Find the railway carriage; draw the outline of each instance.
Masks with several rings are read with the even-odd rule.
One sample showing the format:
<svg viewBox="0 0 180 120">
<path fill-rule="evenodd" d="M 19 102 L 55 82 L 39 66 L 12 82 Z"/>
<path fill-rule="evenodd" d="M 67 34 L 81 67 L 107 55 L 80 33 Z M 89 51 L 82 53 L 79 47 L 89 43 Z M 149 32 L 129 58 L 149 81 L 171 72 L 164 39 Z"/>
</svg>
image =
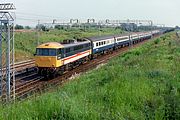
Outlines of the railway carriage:
<svg viewBox="0 0 180 120">
<path fill-rule="evenodd" d="M 150 39 L 152 37 L 152 33 L 151 32 L 148 32 L 144 33 L 144 38 L 146 39 Z"/>
<path fill-rule="evenodd" d="M 141 41 L 145 40 L 145 36 L 144 33 L 139 33 L 139 40 Z"/>
<path fill-rule="evenodd" d="M 154 30 L 153 32 L 152 30 L 152 35 L 155 36 L 159 35 L 160 34 L 160 30 Z"/>
<path fill-rule="evenodd" d="M 103 52 L 111 50 L 115 49 L 115 41 L 116 43 L 115 38 L 114 36 L 104 36 L 102 37 L 95 37 L 87 38 L 91 41 L 92 47 L 92 54 L 95 55 L 93 54 L 105 53 Z"/>
<path fill-rule="evenodd" d="M 82 62 L 86 60 L 90 57 L 91 53 L 91 43 L 89 40 L 83 39 L 85 40 L 74 40 L 68 41 L 61 43 L 55 42 L 51 42 L 40 45 L 36 48 L 35 61 L 36 65 L 38 68 L 38 73 L 41 75 L 49 77 L 49 76 L 54 75 L 57 73 L 61 73 L 66 69 L 68 69 L 73 66 L 80 62 Z"/>
<path fill-rule="evenodd" d="M 130 38 L 133 44 L 138 43 L 139 39 L 139 34 L 138 33 L 134 33 L 130 35 Z"/>
<path fill-rule="evenodd" d="M 129 35 L 117 35 L 119 36 L 115 36 L 116 40 L 116 47 L 120 48 L 121 47 L 128 46 L 130 43 L 131 42 L 129 38 L 131 36 Z"/>
</svg>

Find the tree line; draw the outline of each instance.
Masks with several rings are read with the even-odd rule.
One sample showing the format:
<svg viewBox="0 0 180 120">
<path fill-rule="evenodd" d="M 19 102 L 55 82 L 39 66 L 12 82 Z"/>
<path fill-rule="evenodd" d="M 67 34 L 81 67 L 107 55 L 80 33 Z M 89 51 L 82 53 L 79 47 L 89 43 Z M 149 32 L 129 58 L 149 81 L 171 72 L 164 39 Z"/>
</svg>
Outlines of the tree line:
<svg viewBox="0 0 180 120">
<path fill-rule="evenodd" d="M 31 27 L 29 26 L 25 26 L 17 24 L 16 23 L 15 28 L 16 30 L 25 29 L 31 29 Z"/>
</svg>

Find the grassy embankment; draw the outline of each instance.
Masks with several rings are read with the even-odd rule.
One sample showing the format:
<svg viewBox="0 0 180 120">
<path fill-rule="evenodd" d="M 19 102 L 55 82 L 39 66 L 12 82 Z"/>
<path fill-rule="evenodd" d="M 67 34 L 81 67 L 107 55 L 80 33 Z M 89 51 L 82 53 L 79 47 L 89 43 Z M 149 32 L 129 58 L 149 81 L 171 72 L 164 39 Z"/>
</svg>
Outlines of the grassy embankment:
<svg viewBox="0 0 180 120">
<path fill-rule="evenodd" d="M 39 39 L 40 43 L 55 41 L 59 42 L 65 39 L 81 38 L 86 37 L 102 35 L 107 35 L 118 34 L 122 32 L 120 29 L 105 28 L 101 28 L 101 31 L 98 30 L 100 29 L 92 29 L 94 28 L 84 30 L 76 29 L 75 28 L 73 29 L 55 30 L 51 30 L 48 32 L 40 32 Z M 37 45 L 37 34 L 34 30 L 34 32 L 17 32 L 15 35 L 15 41 L 16 57 L 16 61 L 25 60 L 31 58 L 33 58 L 33 55 L 35 51 L 35 49 Z"/>
<path fill-rule="evenodd" d="M 98 69 L 93 70 L 81 76 L 59 88 L 59 89 L 52 93 L 47 93 L 37 98 L 33 98 L 29 100 L 10 105 L 2 106 L 0 108 L 0 119 L 4 120 L 9 119 L 9 120 L 14 119 L 18 120 L 23 119 L 29 119 L 27 120 L 36 119 L 42 120 L 53 119 L 69 119 L 78 120 L 82 119 L 87 120 L 106 119 L 108 120 L 112 119 L 117 120 L 136 120 L 155 119 L 159 120 L 166 119 L 180 119 L 180 61 L 180 40 L 177 40 L 175 33 L 169 33 L 149 42 L 144 45 L 130 51 L 113 59 L 106 65 Z"/>
</svg>

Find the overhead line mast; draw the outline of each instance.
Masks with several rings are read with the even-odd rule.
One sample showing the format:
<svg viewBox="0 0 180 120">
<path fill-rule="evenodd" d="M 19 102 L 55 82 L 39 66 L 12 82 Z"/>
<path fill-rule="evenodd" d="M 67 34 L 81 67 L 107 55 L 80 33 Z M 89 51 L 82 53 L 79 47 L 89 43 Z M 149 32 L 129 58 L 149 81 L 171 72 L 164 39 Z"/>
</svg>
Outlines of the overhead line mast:
<svg viewBox="0 0 180 120">
<path fill-rule="evenodd" d="M 6 100 L 6 101 L 10 101 L 12 97 L 14 100 L 15 98 L 15 77 L 14 60 L 14 22 L 15 18 L 14 17 L 10 11 L 15 10 L 15 5 L 14 7 L 13 3 L 3 3 L 5 4 L 0 4 L 0 97 Z"/>
</svg>

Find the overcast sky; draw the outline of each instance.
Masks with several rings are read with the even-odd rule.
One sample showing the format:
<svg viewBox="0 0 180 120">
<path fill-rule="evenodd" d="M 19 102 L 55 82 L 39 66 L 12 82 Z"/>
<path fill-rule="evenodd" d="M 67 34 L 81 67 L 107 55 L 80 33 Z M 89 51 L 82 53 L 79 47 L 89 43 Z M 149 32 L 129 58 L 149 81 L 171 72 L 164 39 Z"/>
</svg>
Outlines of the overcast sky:
<svg viewBox="0 0 180 120">
<path fill-rule="evenodd" d="M 46 21 L 50 21 L 53 19 L 60 19 L 64 20 L 73 18 L 84 19 L 92 18 L 99 19 L 128 19 L 153 20 L 155 24 L 156 23 L 162 24 L 166 24 L 166 26 L 172 26 L 179 25 L 180 27 L 180 0 L 0 0 L 0 2 L 12 2 L 15 4 L 16 8 L 17 23 L 19 24 L 23 23 L 30 24 L 36 23 L 38 19 L 40 19 Z"/>
</svg>

